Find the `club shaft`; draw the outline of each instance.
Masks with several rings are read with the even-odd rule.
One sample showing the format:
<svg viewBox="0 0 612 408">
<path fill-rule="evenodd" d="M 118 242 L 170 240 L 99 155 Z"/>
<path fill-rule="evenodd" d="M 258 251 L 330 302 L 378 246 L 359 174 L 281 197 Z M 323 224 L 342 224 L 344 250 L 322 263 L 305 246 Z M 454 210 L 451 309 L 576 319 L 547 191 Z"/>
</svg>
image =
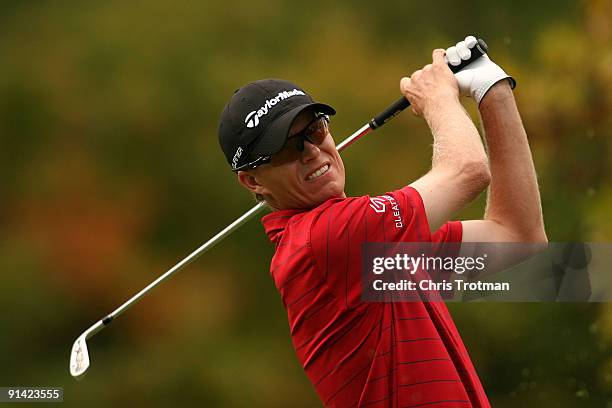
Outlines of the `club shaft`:
<svg viewBox="0 0 612 408">
<path fill-rule="evenodd" d="M 265 206 L 265 202 L 260 202 L 253 207 L 202 245 L 173 267 L 147 286 L 110 314 L 105 319 L 108 323 L 114 318 L 118 316 L 143 297 L 149 291 L 195 260 L 201 255 L 234 231 L 250 219 Z"/>
<path fill-rule="evenodd" d="M 85 333 L 85 338 L 88 339 L 92 337 L 104 328 L 105 324 L 104 325 L 104 320 L 100 320 L 97 322 L 88 329 Z"/>
<path fill-rule="evenodd" d="M 337 150 L 340 152 L 358 140 L 363 136 L 370 132 L 372 129 L 369 124 L 366 124 L 356 131 L 336 146 Z"/>
</svg>

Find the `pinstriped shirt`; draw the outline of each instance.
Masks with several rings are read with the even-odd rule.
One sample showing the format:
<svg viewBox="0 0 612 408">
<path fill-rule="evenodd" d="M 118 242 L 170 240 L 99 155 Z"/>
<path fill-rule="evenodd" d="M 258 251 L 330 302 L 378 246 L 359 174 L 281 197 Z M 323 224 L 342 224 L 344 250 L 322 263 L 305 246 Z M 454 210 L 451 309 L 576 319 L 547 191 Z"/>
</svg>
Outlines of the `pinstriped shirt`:
<svg viewBox="0 0 612 408">
<path fill-rule="evenodd" d="M 389 303 L 361 301 L 361 245 L 366 242 L 461 242 L 461 222 L 449 222 L 431 235 L 420 195 L 410 186 L 379 197 L 364 196 L 329 200 L 310 211 L 290 210 L 277 211 L 263 217 L 262 222 L 269 237 L 276 247 L 270 271 L 287 313 L 293 345 L 299 360 L 325 407 L 444 407 L 490 407 L 488 401 L 466 349 L 444 302 L 401 302 Z"/>
</svg>

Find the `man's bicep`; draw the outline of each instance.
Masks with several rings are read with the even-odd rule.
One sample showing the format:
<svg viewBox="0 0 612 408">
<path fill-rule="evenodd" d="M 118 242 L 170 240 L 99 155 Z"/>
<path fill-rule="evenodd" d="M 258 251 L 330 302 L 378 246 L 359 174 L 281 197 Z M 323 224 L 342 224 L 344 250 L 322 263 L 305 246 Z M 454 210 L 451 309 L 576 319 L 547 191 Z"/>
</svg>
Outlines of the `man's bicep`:
<svg viewBox="0 0 612 408">
<path fill-rule="evenodd" d="M 475 251 L 479 254 L 483 253 L 490 253 L 486 267 L 485 274 L 489 274 L 504 270 L 514 266 L 526 260 L 547 248 L 547 244 L 535 242 L 529 243 L 524 242 L 519 244 L 520 240 L 511 231 L 500 224 L 492 220 L 471 220 L 467 221 L 462 221 L 462 242 L 467 243 L 478 243 L 473 245 L 461 245 L 460 256 L 465 257 L 475 256 Z"/>
<path fill-rule="evenodd" d="M 417 190 L 421 196 L 424 206 L 427 219 L 429 223 L 431 233 L 433 233 L 451 218 L 453 214 L 463 208 L 471 199 L 469 192 L 464 183 L 452 174 L 439 170 L 435 171 L 431 171 L 411 184 L 410 186 Z"/>
</svg>

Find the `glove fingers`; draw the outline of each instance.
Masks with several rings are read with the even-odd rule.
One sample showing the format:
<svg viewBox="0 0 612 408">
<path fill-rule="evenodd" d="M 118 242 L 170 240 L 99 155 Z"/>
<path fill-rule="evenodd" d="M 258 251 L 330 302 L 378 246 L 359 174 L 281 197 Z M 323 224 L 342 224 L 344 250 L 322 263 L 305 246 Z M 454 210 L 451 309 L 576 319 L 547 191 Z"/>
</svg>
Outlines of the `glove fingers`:
<svg viewBox="0 0 612 408">
<path fill-rule="evenodd" d="M 451 46 L 453 47 L 449 47 L 446 51 L 446 56 L 448 60 L 451 65 L 456 66 L 460 64 L 462 60 L 459 54 L 456 46 Z"/>
<path fill-rule="evenodd" d="M 478 42 L 476 38 L 473 36 L 467 36 L 464 41 L 466 45 L 469 49 L 473 48 L 477 43 Z"/>
<path fill-rule="evenodd" d="M 471 55 L 471 51 L 470 50 L 464 41 L 461 41 L 456 44 L 456 49 L 459 56 L 462 60 L 467 60 L 469 59 Z"/>
</svg>

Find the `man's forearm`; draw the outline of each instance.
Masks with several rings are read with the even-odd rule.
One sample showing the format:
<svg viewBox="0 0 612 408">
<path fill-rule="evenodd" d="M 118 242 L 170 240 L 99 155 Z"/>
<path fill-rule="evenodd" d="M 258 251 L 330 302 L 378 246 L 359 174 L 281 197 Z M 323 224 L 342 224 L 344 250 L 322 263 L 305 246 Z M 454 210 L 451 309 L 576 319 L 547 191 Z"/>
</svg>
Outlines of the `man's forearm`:
<svg viewBox="0 0 612 408">
<path fill-rule="evenodd" d="M 510 87 L 506 81 L 501 81 L 492 87 L 484 97 L 479 108 L 483 123 L 490 162 L 491 179 L 484 219 L 492 220 L 505 227 L 517 241 L 541 241 L 546 240 L 539 192 L 536 174 L 526 134 Z"/>
<path fill-rule="evenodd" d="M 445 168 L 451 170 L 463 170 L 467 167 L 471 171 L 473 166 L 477 169 L 480 164 L 486 170 L 487 157 L 479 134 L 471 119 L 458 101 L 445 102 L 434 107 L 425 117 L 433 135 L 434 141 L 433 147 L 432 168 Z"/>
<path fill-rule="evenodd" d="M 432 168 L 428 173 L 411 184 L 420 194 L 424 203 L 431 232 L 435 231 L 455 213 L 463 208 L 485 190 L 490 180 L 490 176 L 487 159 L 481 139 L 473 123 L 457 100 L 455 104 L 439 106 L 439 110 L 425 116 L 434 136 Z"/>
</svg>

